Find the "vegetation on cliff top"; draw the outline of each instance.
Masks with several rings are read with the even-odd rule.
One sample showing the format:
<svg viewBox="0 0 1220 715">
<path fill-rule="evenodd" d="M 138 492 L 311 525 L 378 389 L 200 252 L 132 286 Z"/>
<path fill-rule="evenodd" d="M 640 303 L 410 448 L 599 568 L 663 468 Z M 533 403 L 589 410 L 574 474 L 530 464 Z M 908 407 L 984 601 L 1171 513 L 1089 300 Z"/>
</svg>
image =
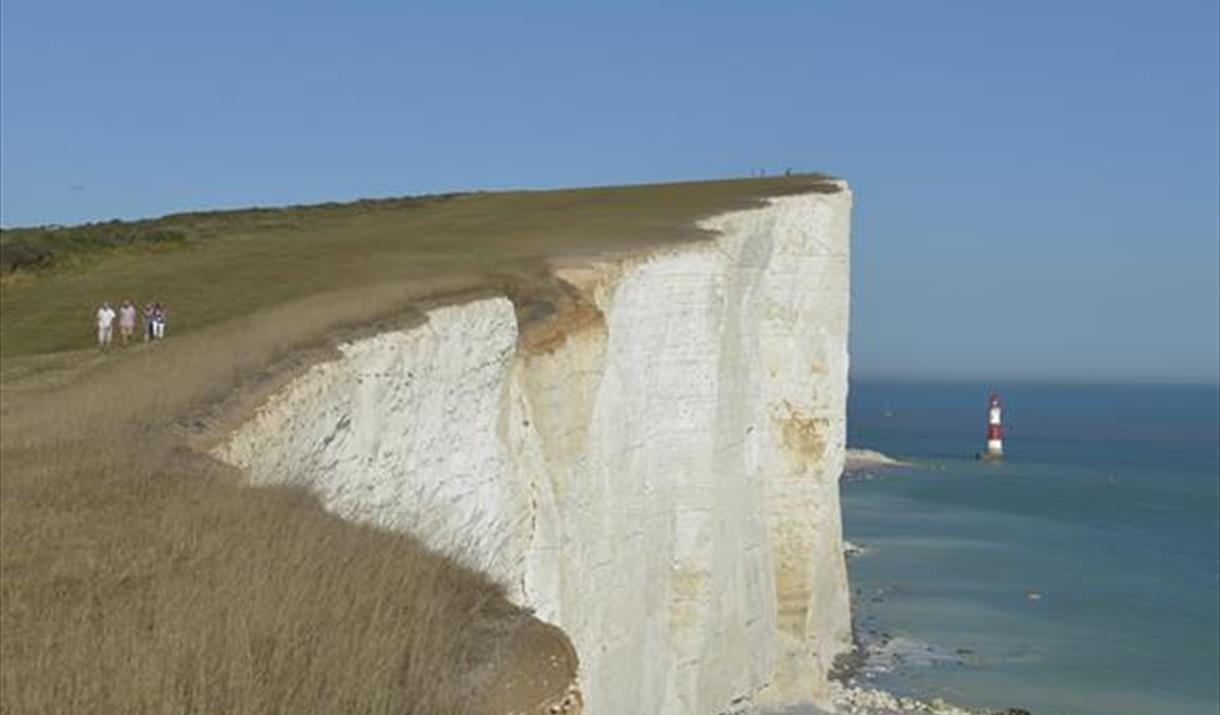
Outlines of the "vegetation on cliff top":
<svg viewBox="0 0 1220 715">
<path fill-rule="evenodd" d="M 0 666 L 0 712 L 94 712 L 358 712 L 445 713 L 478 712 L 478 694 L 521 657 L 514 647 L 539 641 L 537 622 L 505 600 L 502 588 L 451 559 L 428 552 L 413 539 L 344 522 L 323 512 L 310 496 L 287 488 L 243 488 L 238 475 L 190 448 L 201 431 L 224 429 L 224 416 L 316 349 L 360 326 L 417 315 L 421 302 L 473 290 L 502 289 L 526 312 L 545 315 L 558 289 L 546 270 L 546 258 L 698 237 L 693 220 L 777 194 L 836 189 L 818 176 L 548 192 L 516 192 L 175 216 L 150 222 L 69 229 L 3 232 L 5 245 L 18 240 L 52 253 L 41 269 L 16 268 L 0 285 Z M 164 300 L 172 311 L 170 339 L 99 354 L 92 346 L 92 311 L 101 300 Z M 172 251 L 113 245 L 108 235 L 156 235 L 174 235 Z"/>
<path fill-rule="evenodd" d="M 539 192 L 484 193 L 365 201 L 314 206 L 183 214 L 147 221 L 94 224 L 74 228 L 5 230 L 0 241 L 48 254 L 44 268 L 18 269 L 0 281 L 0 354 L 9 356 L 72 350 L 90 345 L 92 311 L 101 300 L 161 300 L 171 308 L 173 333 L 196 329 L 309 295 L 381 282 L 423 282 L 443 278 L 498 287 L 524 275 L 528 286 L 548 256 L 575 254 L 692 238 L 694 219 L 779 194 L 836 188 L 819 175 Z M 170 244 L 177 250 L 149 250 Z"/>
</svg>

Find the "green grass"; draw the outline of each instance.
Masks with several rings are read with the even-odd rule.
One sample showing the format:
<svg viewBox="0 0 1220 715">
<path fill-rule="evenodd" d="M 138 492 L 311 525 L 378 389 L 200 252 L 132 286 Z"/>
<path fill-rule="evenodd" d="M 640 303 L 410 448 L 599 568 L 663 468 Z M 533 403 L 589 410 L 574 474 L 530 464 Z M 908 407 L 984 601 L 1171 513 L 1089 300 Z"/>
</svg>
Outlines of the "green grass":
<svg viewBox="0 0 1220 715">
<path fill-rule="evenodd" d="M 68 228 L 45 228 L 0 230 L 0 275 L 8 275 L 20 271 L 45 271 L 52 268 L 70 267 L 77 259 L 94 256 L 104 251 L 110 252 L 134 248 L 165 248 L 184 243 L 187 235 L 182 231 L 144 222 L 130 223 L 115 222 L 97 223 Z"/>
<path fill-rule="evenodd" d="M 85 348 L 93 341 L 92 313 L 102 300 L 162 301 L 170 307 L 170 335 L 195 330 L 263 308 L 318 293 L 383 282 L 423 282 L 463 275 L 492 286 L 538 274 L 546 257 L 692 238 L 691 222 L 708 214 L 750 204 L 761 197 L 834 186 L 815 175 L 777 178 L 543 192 L 491 193 L 281 209 L 182 215 L 160 220 L 153 228 L 185 234 L 184 247 L 170 252 L 96 249 L 96 258 L 67 269 L 53 269 L 0 284 L 0 355 L 25 355 Z"/>
</svg>

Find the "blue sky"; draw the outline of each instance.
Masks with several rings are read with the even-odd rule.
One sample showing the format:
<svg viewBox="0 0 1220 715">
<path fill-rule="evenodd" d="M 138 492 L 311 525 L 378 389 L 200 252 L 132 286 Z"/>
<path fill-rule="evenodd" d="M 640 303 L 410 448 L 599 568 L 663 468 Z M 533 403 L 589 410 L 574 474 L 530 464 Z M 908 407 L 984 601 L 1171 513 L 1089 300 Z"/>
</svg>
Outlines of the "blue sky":
<svg viewBox="0 0 1220 715">
<path fill-rule="evenodd" d="M 829 171 L 849 179 L 857 195 L 854 239 L 853 370 L 860 376 L 1216 380 L 1220 355 L 1220 245 L 1217 2 L 1188 0 L 1161 2 L 845 2 L 556 3 L 76 2 L 5 0 L 0 7 L 0 223 L 6 226 L 144 216 L 189 209 L 292 203 L 466 189 L 567 186 L 729 176 L 789 167 Z"/>
</svg>

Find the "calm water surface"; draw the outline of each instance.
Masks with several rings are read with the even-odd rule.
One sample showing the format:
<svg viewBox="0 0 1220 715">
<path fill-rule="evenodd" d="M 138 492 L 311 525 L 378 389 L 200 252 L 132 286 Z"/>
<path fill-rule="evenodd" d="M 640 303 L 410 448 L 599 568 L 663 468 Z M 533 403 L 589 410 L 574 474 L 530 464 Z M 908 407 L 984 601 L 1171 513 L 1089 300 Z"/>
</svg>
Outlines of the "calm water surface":
<svg viewBox="0 0 1220 715">
<path fill-rule="evenodd" d="M 863 674 L 877 685 L 925 697 L 940 697 L 978 707 L 1021 706 L 1038 715 L 1217 715 L 1220 705 L 1220 392 L 1213 386 L 998 384 L 1005 402 L 1006 462 L 980 464 L 969 457 L 983 447 L 987 385 L 855 381 L 849 402 L 849 442 L 912 460 L 913 466 L 842 484 L 845 536 L 867 551 L 849 561 L 859 636 L 875 651 Z"/>
</svg>

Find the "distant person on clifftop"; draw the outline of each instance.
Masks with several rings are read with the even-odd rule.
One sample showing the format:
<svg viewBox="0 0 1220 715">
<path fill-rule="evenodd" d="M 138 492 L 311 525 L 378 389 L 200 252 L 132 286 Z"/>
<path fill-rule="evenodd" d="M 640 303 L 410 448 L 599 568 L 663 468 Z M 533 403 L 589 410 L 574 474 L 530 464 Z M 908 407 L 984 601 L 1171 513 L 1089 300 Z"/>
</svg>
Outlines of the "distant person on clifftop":
<svg viewBox="0 0 1220 715">
<path fill-rule="evenodd" d="M 165 338 L 165 332 L 167 313 L 165 306 L 158 302 L 154 304 L 153 317 L 153 332 L 154 338 L 159 340 Z"/>
<path fill-rule="evenodd" d="M 103 303 L 96 313 L 96 321 L 98 332 L 98 337 L 99 349 L 104 349 L 110 345 L 112 337 L 112 327 L 116 314 L 107 301 Z"/>
<path fill-rule="evenodd" d="M 147 303 L 143 311 L 144 323 L 144 340 L 146 343 L 150 341 L 154 338 L 154 305 L 151 303 Z"/>
<path fill-rule="evenodd" d="M 133 335 L 136 318 L 136 309 L 130 300 L 125 300 L 119 311 L 119 323 L 122 342 L 125 346 L 129 343 Z"/>
</svg>

